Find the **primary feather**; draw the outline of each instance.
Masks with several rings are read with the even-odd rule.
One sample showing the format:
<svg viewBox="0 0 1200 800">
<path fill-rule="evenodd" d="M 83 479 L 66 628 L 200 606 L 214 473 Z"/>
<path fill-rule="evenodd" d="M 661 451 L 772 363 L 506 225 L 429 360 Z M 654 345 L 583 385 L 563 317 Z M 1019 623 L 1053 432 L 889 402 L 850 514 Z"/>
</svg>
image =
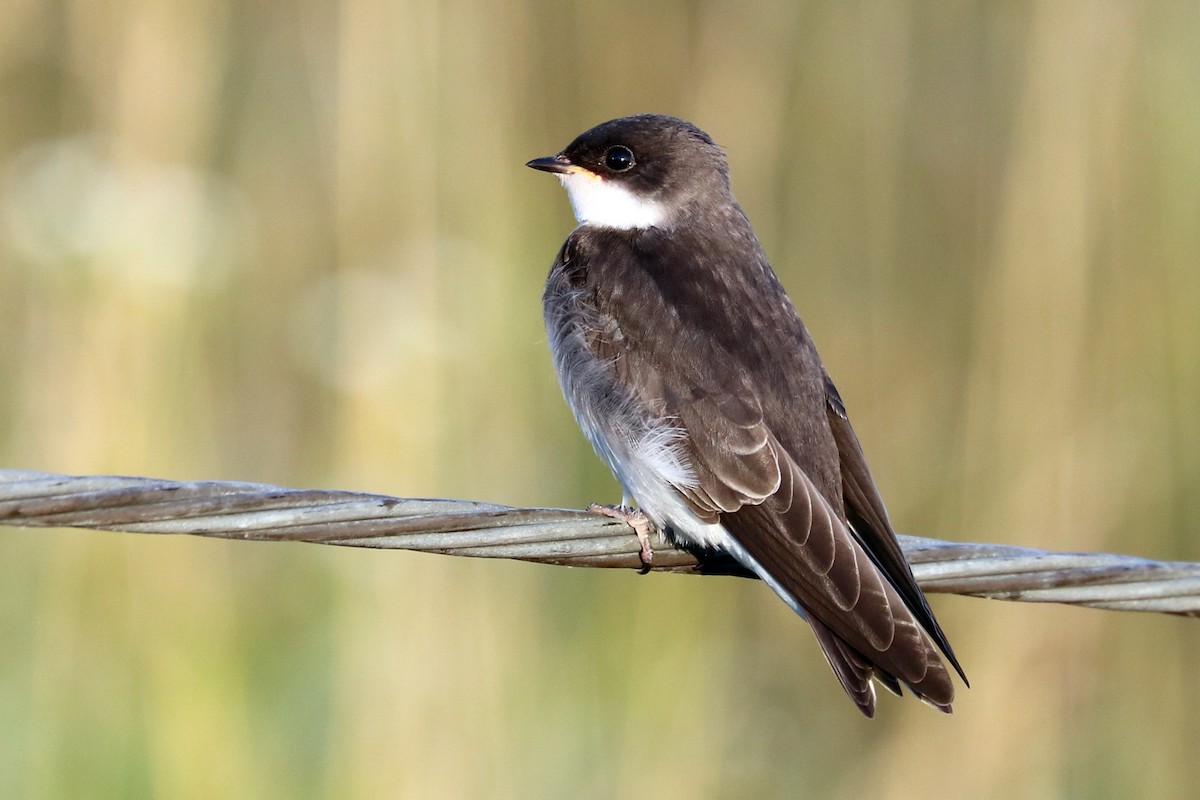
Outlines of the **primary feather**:
<svg viewBox="0 0 1200 800">
<path fill-rule="evenodd" d="M 593 158 L 607 140 L 647 138 L 641 152 L 651 153 L 664 138 L 670 145 L 656 176 L 619 183 L 621 191 L 664 211 L 662 223 L 636 227 L 604 226 L 584 219 L 563 245 L 551 271 L 544 296 L 545 319 L 560 383 L 582 430 L 651 520 L 694 545 L 725 550 L 762 578 L 790 606 L 808 619 L 824 654 L 846 692 L 869 717 L 875 712 L 874 678 L 896 692 L 902 683 L 933 706 L 949 712 L 955 689 L 937 648 L 962 673 L 904 558 L 841 401 L 796 310 L 774 274 L 746 218 L 729 191 L 723 156 L 702 131 L 672 118 L 646 117 L 615 121 L 585 134 L 560 155 L 572 163 Z M 678 153 L 699 164 L 698 179 L 676 179 Z M 619 181 L 595 166 L 598 181 Z"/>
</svg>

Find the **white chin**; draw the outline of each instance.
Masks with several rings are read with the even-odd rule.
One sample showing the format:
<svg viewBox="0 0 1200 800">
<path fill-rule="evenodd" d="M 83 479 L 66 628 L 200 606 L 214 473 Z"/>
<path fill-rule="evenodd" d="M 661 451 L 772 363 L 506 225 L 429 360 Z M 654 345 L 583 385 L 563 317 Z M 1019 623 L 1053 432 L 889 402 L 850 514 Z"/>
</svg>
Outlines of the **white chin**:
<svg viewBox="0 0 1200 800">
<path fill-rule="evenodd" d="M 620 229 L 643 229 L 661 225 L 666 219 L 665 209 L 659 203 L 642 199 L 624 187 L 585 172 L 572 172 L 558 175 L 568 193 L 576 218 L 581 225 Z"/>
</svg>

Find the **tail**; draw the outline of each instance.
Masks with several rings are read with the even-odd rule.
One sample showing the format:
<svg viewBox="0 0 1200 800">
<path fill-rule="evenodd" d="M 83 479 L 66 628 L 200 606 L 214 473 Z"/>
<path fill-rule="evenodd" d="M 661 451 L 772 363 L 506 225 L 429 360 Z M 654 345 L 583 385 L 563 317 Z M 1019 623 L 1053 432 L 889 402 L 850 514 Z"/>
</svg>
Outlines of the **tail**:
<svg viewBox="0 0 1200 800">
<path fill-rule="evenodd" d="M 900 682 L 896 677 L 871 662 L 820 622 L 810 618 L 809 622 L 828 662 L 843 688 L 866 717 L 873 718 L 875 714 L 876 693 L 872 679 L 876 680 L 897 696 L 903 695 Z M 952 714 L 953 685 L 947 698 L 940 681 L 935 680 L 928 686 L 907 684 L 914 695 L 932 707 L 944 713 Z"/>
<path fill-rule="evenodd" d="M 796 611 L 807 618 L 828 661 L 843 688 L 866 716 L 873 717 L 875 706 L 874 678 L 896 694 L 906 684 L 916 697 L 949 714 L 956 690 L 940 652 L 906 601 L 806 475 L 785 453 L 778 451 L 782 477 L 778 491 L 759 505 L 745 505 L 719 518 L 733 541 L 732 555 L 755 572 Z"/>
</svg>

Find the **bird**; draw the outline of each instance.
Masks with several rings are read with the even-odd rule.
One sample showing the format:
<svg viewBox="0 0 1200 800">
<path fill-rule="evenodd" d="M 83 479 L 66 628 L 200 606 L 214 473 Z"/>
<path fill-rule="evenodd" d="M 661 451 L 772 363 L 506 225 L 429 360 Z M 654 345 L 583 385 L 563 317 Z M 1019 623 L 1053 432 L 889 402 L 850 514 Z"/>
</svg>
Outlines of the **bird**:
<svg viewBox="0 0 1200 800">
<path fill-rule="evenodd" d="M 671 115 L 645 114 L 609 120 L 582 133 L 557 155 L 532 159 L 526 166 L 555 175 L 566 189 L 578 226 L 567 236 L 550 270 L 543 297 L 544 320 L 555 369 L 565 398 L 587 439 L 638 507 L 590 507 L 627 520 L 639 535 L 643 565 L 653 558 L 646 531 L 651 524 L 685 547 L 730 556 L 757 576 L 811 626 L 821 650 L 845 692 L 867 718 L 875 716 L 877 682 L 899 696 L 904 686 L 930 706 L 950 714 L 955 691 L 946 660 L 966 684 L 965 674 L 905 559 L 843 402 L 795 306 L 770 264 L 746 215 L 733 196 L 725 152 L 699 127 Z"/>
</svg>

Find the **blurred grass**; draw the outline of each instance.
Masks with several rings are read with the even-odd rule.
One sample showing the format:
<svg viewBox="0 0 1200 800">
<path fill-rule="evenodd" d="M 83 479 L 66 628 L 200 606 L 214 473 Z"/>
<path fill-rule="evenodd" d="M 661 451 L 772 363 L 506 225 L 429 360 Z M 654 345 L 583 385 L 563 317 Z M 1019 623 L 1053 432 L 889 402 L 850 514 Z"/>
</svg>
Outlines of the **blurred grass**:
<svg viewBox="0 0 1200 800">
<path fill-rule="evenodd" d="M 0 467 L 252 480 L 539 505 L 580 505 L 618 492 L 573 425 L 551 377 L 538 304 L 546 269 L 573 220 L 557 185 L 520 167 L 605 118 L 649 109 L 689 117 L 728 148 L 736 189 L 836 376 L 900 528 L 923 535 L 1200 560 L 1200 82 L 1200 10 L 1193 2 L 731 3 L 244 2 L 143 3 L 6 1 L 0 19 Z M 952 718 L 886 699 L 875 723 L 860 720 L 835 686 L 804 627 L 760 586 L 742 582 L 608 574 L 312 548 L 5 530 L 0 552 L 0 797 L 579 797 L 730 796 L 1193 797 L 1200 793 L 1199 635 L 1190 621 L 943 599 L 935 602 L 973 681 Z"/>
</svg>

